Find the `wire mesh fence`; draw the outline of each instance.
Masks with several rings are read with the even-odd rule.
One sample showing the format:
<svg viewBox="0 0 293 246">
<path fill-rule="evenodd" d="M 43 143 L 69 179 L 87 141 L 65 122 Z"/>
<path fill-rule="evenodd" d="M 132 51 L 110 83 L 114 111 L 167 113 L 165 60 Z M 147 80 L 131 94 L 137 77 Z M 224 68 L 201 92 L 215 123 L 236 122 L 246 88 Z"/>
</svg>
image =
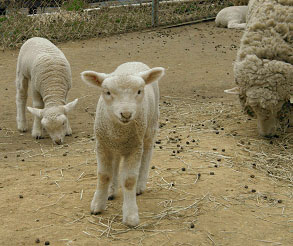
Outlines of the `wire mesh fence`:
<svg viewBox="0 0 293 246">
<path fill-rule="evenodd" d="M 61 42 L 70 40 L 90 38 L 112 34 L 141 30 L 155 26 L 171 25 L 214 17 L 222 8 L 233 5 L 247 4 L 246 0 L 158 0 L 121 0 L 117 1 L 113 0 L 62 0 L 0 0 L 0 46 L 2 49 L 19 47 L 26 40 L 35 36 L 45 37 L 54 42 Z"/>
</svg>

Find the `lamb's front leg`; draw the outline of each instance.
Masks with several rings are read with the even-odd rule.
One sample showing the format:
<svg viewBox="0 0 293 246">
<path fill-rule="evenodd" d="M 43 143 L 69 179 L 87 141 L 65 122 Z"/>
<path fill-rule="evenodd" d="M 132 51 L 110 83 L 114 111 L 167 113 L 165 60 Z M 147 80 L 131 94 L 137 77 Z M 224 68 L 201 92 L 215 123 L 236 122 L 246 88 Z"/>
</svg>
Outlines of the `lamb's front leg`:
<svg viewBox="0 0 293 246">
<path fill-rule="evenodd" d="M 136 201 L 136 187 L 141 159 L 141 151 L 140 153 L 136 153 L 126 157 L 122 166 L 121 175 L 121 179 L 122 183 L 124 200 L 123 201 L 123 223 L 129 226 L 136 226 L 139 224 L 139 220 L 138 209 Z"/>
<path fill-rule="evenodd" d="M 32 131 L 32 136 L 37 139 L 42 139 L 43 137 L 43 131 L 41 123 L 41 118 L 36 116 L 34 116 L 34 121 Z M 44 104 L 42 99 L 39 93 L 38 92 L 34 92 L 33 95 L 33 107 L 36 108 L 42 109 L 44 108 Z"/>
<path fill-rule="evenodd" d="M 106 153 L 101 150 L 97 149 L 97 160 L 98 166 L 97 175 L 98 177 L 97 186 L 93 199 L 91 203 L 91 213 L 94 214 L 98 214 L 105 210 L 108 196 L 108 189 L 110 182 L 112 178 L 112 161 L 110 156 L 111 155 Z"/>
<path fill-rule="evenodd" d="M 66 136 L 71 136 L 72 135 L 72 131 L 69 121 L 69 119 L 67 119 L 67 125 L 66 132 Z"/>
</svg>

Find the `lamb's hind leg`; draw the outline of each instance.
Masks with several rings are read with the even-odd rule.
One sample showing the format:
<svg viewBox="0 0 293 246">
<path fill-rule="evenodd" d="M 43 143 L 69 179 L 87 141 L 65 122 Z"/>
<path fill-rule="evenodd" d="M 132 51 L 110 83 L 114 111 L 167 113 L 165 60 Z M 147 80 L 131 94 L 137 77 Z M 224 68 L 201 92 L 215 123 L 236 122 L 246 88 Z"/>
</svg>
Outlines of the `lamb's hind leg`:
<svg viewBox="0 0 293 246">
<path fill-rule="evenodd" d="M 32 136 L 37 139 L 42 139 L 43 137 L 43 132 L 41 122 L 41 118 L 36 116 L 34 116 L 34 120 L 32 132 Z M 41 95 L 37 92 L 33 92 L 33 107 L 36 108 L 42 109 L 44 108 L 44 104 Z"/>
<path fill-rule="evenodd" d="M 25 112 L 25 106 L 26 106 L 28 91 L 27 93 L 28 87 L 28 79 L 23 76 L 24 75 L 18 74 L 17 73 L 16 84 L 16 99 L 17 115 L 16 120 L 17 118 L 17 126 L 19 131 L 23 132 L 27 131 L 27 124 Z"/>
<path fill-rule="evenodd" d="M 108 195 L 108 200 L 112 200 L 116 197 L 118 189 L 118 187 L 119 167 L 121 159 L 119 155 L 118 155 L 114 157 L 112 163 L 112 171 L 113 175 L 112 176 L 112 180 L 109 187 Z"/>
<path fill-rule="evenodd" d="M 153 144 L 154 140 L 152 139 L 148 139 L 150 140 L 145 141 L 144 147 L 141 164 L 139 171 L 139 176 L 136 189 L 136 194 L 139 195 L 143 193 L 146 189 L 146 186 L 149 173 L 149 167 L 153 151 Z"/>
<path fill-rule="evenodd" d="M 229 22 L 227 26 L 229 29 L 245 29 L 246 25 L 246 23 L 241 23 L 237 22 L 233 21 L 235 22 L 231 21 L 233 22 Z"/>
<path fill-rule="evenodd" d="M 112 178 L 112 161 L 110 155 L 106 153 L 103 153 L 103 151 L 97 149 L 97 156 L 98 168 L 97 175 L 98 177 L 97 186 L 93 199 L 91 203 L 91 213 L 94 214 L 98 214 L 102 212 L 106 207 L 106 204 L 108 196 L 108 189 L 110 182 Z"/>
</svg>

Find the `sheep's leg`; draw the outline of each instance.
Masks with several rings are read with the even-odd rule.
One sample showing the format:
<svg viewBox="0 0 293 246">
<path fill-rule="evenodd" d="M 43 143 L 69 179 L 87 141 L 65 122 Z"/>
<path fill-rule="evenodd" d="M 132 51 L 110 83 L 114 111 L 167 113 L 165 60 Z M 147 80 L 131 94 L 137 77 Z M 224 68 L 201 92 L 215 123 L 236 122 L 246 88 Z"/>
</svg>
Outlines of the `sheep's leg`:
<svg viewBox="0 0 293 246">
<path fill-rule="evenodd" d="M 43 137 L 43 132 L 41 122 L 41 118 L 36 116 L 34 116 L 34 120 L 32 132 L 32 136 L 37 139 L 42 139 Z M 40 94 L 39 93 L 34 91 L 32 97 L 33 95 L 33 107 L 36 108 L 42 109 L 44 108 L 44 104 Z"/>
<path fill-rule="evenodd" d="M 136 189 L 136 194 L 139 195 L 143 193 L 146 189 L 146 187 L 149 171 L 149 167 L 152 155 L 153 149 L 153 141 L 150 141 L 150 143 L 145 143 L 144 148 L 141 164 L 139 171 L 139 176 Z"/>
<path fill-rule="evenodd" d="M 126 157 L 123 163 L 121 171 L 121 178 L 123 190 L 123 223 L 129 226 L 137 226 L 139 223 L 138 207 L 136 201 L 136 187 L 141 159 L 141 153 L 136 153 Z"/>
<path fill-rule="evenodd" d="M 26 78 L 22 75 L 18 74 L 16 80 L 16 90 L 17 88 L 16 95 L 17 117 L 17 126 L 19 131 L 23 132 L 27 131 L 27 124 L 25 112 L 25 106 L 26 106 L 28 91 L 27 93 L 28 87 L 28 79 Z"/>
<path fill-rule="evenodd" d="M 118 189 L 118 180 L 119 174 L 118 176 L 119 170 L 120 160 L 121 160 L 120 156 L 117 156 L 113 158 L 112 164 L 113 172 L 112 176 L 112 180 L 110 184 L 108 194 L 109 194 L 108 199 L 108 200 L 112 200 L 116 197 Z"/>
<path fill-rule="evenodd" d="M 71 136 L 72 134 L 72 130 L 68 119 L 67 118 L 67 123 L 66 136 Z"/>
<path fill-rule="evenodd" d="M 70 123 L 68 118 L 68 114 L 67 116 L 67 120 L 66 131 L 66 136 L 71 136 L 72 135 L 72 131 Z M 66 100 L 67 102 L 67 97 Z"/>
<path fill-rule="evenodd" d="M 228 22 L 227 28 L 228 27 L 230 29 L 245 29 L 246 25 L 246 23 L 240 23 L 233 21 L 235 22 Z"/>
<path fill-rule="evenodd" d="M 97 151 L 97 158 L 98 168 L 97 175 L 98 177 L 97 186 L 93 199 L 91 203 L 91 213 L 94 214 L 98 214 L 105 210 L 108 196 L 108 189 L 110 182 L 112 178 L 112 161 L 110 157 L 106 154 L 101 151 Z"/>
</svg>

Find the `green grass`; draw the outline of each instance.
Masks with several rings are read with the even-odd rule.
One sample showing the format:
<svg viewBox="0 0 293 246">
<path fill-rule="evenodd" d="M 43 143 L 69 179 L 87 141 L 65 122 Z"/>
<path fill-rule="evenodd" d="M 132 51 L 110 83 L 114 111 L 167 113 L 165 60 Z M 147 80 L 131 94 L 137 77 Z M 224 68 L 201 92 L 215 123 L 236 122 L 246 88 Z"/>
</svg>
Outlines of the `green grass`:
<svg viewBox="0 0 293 246">
<path fill-rule="evenodd" d="M 86 5 L 87 5 L 85 1 L 83 0 L 71 0 L 66 2 L 65 1 L 64 6 L 67 11 L 80 11 L 84 9 L 85 9 Z"/>
<path fill-rule="evenodd" d="M 0 17 L 0 23 L 5 21 L 6 19 L 7 21 L 7 17 L 3 16 L 4 17 Z"/>
</svg>

